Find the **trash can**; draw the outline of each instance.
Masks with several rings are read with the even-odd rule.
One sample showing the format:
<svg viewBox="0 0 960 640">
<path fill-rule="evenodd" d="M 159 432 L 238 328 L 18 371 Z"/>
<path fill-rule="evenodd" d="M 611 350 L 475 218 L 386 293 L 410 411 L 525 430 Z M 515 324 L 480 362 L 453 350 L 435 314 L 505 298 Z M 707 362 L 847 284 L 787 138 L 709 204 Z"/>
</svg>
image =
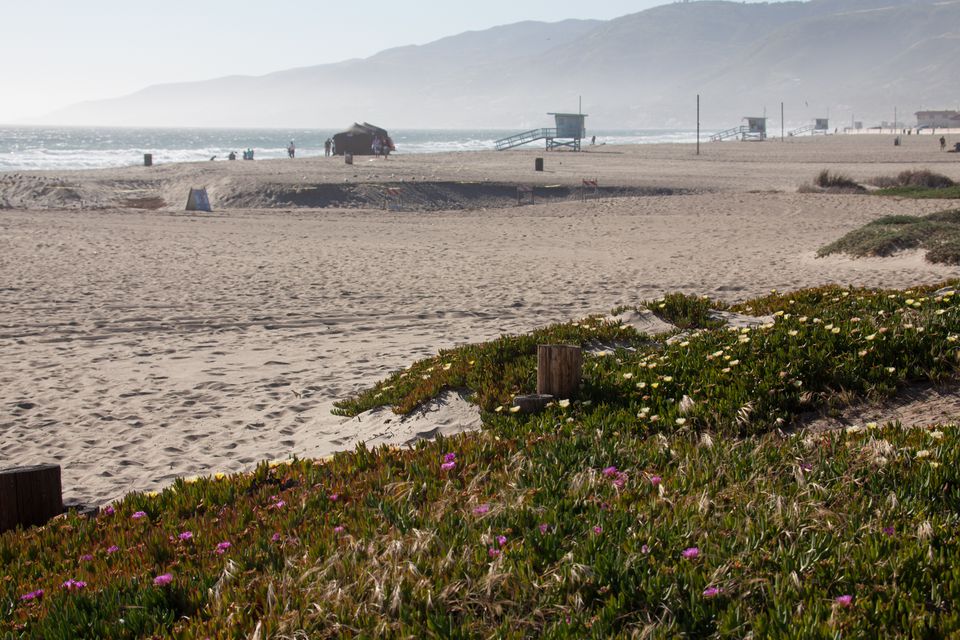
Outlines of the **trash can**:
<svg viewBox="0 0 960 640">
<path fill-rule="evenodd" d="M 152 165 L 152 154 L 146 153 L 145 152 L 143 159 L 145 168 L 146 167 L 151 167 Z"/>
<path fill-rule="evenodd" d="M 540 172 L 544 171 L 544 162 L 543 158 L 536 158 L 535 161 L 535 171 Z"/>
<path fill-rule="evenodd" d="M 345 164 L 349 165 L 353 165 L 353 154 L 349 153 L 345 153 L 344 156 L 345 160 Z"/>
</svg>

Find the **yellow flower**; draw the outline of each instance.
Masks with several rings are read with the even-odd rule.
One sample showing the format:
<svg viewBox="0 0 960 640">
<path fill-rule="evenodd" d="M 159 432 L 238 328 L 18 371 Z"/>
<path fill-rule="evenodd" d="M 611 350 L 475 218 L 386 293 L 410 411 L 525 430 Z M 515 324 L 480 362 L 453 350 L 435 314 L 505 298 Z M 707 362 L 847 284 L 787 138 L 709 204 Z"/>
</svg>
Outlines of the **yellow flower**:
<svg viewBox="0 0 960 640">
<path fill-rule="evenodd" d="M 686 419 L 684 418 L 677 418 L 675 422 L 676 422 L 677 425 L 682 426 L 686 423 Z"/>
<path fill-rule="evenodd" d="M 663 381 L 668 383 L 673 381 L 673 377 L 671 376 L 663 376 Z"/>
<path fill-rule="evenodd" d="M 726 367 L 721 370 L 724 373 L 728 373 L 731 371 L 730 367 Z"/>
<path fill-rule="evenodd" d="M 215 481 L 216 480 L 221 480 L 227 477 L 227 474 L 226 474 L 222 472 L 218 472 L 214 474 Z"/>
<path fill-rule="evenodd" d="M 636 388 L 639 389 L 644 389 L 647 385 L 647 383 L 645 382 L 640 382 L 636 384 Z"/>
<path fill-rule="evenodd" d="M 793 337 L 797 336 L 799 332 L 796 330 L 790 330 L 789 332 L 788 330 L 788 335 L 793 336 Z"/>
<path fill-rule="evenodd" d="M 865 337 L 866 340 L 869 341 L 873 341 L 876 337 L 876 332 Z"/>
<path fill-rule="evenodd" d="M 452 367 L 452 363 L 446 363 L 445 365 L 444 363 L 443 370 L 445 371 L 449 371 L 451 368 Z"/>
<path fill-rule="evenodd" d="M 655 389 L 659 387 L 659 383 L 658 382 L 654 382 L 650 384 L 651 388 Z"/>
<path fill-rule="evenodd" d="M 936 440 L 940 440 L 944 437 L 942 436 L 944 435 L 942 431 L 936 430 L 938 431 L 932 431 L 929 433 L 930 437 Z"/>
<path fill-rule="evenodd" d="M 568 408 L 570 405 L 570 400 L 568 399 L 561 399 L 558 403 L 558 405 L 562 408 Z"/>
<path fill-rule="evenodd" d="M 686 347 L 690 345 L 689 341 L 684 341 L 680 343 L 681 348 L 682 347 Z"/>
<path fill-rule="evenodd" d="M 144 491 L 143 495 L 151 498 L 156 497 L 160 494 L 156 491 Z"/>
<path fill-rule="evenodd" d="M 633 378 L 633 373 L 629 373 L 629 372 L 623 374 L 623 378 L 628 380 Z"/>
<path fill-rule="evenodd" d="M 841 330 L 839 327 L 835 327 L 830 331 L 834 334 L 839 334 Z"/>
<path fill-rule="evenodd" d="M 895 367 L 887 367 L 886 370 L 889 373 L 895 373 L 896 369 Z"/>
<path fill-rule="evenodd" d="M 831 323 L 824 326 L 824 329 L 828 330 L 832 330 L 834 327 L 835 326 Z"/>
<path fill-rule="evenodd" d="M 732 367 L 737 366 L 740 362 L 738 359 L 736 360 L 731 360 L 729 363 L 730 367 Z"/>
<path fill-rule="evenodd" d="M 878 428 L 878 424 L 875 422 L 868 422 L 865 426 L 867 427 L 866 428 L 870 430 L 874 430 Z"/>
<path fill-rule="evenodd" d="M 499 413 L 503 411 L 504 407 L 501 405 L 497 407 L 496 406 L 495 412 Z"/>
<path fill-rule="evenodd" d="M 190 477 L 185 477 L 183 478 L 183 482 L 187 484 L 191 484 L 195 483 L 199 480 L 199 476 L 188 476 Z"/>
<path fill-rule="evenodd" d="M 520 411 L 520 407 L 518 406 L 513 406 L 508 410 L 512 413 L 516 413 Z"/>
<path fill-rule="evenodd" d="M 916 458 L 921 459 L 926 458 L 930 456 L 930 451 L 928 450 L 921 450 L 916 452 Z"/>
<path fill-rule="evenodd" d="M 929 465 L 931 468 L 938 468 L 940 465 L 940 463 L 935 461 L 931 461 L 930 460 Z"/>
<path fill-rule="evenodd" d="M 798 320 L 799 323 L 805 323 L 808 319 L 808 317 L 806 316 L 801 316 Z"/>
</svg>

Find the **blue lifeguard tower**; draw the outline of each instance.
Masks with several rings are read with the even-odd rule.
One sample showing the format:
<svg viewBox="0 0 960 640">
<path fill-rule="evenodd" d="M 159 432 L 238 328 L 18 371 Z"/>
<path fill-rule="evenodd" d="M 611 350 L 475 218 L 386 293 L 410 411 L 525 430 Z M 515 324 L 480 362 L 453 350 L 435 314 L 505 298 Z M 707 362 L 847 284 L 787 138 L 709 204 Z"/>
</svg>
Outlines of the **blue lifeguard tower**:
<svg viewBox="0 0 960 640">
<path fill-rule="evenodd" d="M 548 151 L 560 149 L 569 149 L 575 151 L 581 151 L 581 140 L 586 137 L 585 124 L 586 114 L 558 113 L 548 113 L 555 118 L 555 127 L 536 129 L 516 134 L 496 141 L 496 150 L 505 150 L 540 140 L 545 140 L 545 149 Z"/>
</svg>

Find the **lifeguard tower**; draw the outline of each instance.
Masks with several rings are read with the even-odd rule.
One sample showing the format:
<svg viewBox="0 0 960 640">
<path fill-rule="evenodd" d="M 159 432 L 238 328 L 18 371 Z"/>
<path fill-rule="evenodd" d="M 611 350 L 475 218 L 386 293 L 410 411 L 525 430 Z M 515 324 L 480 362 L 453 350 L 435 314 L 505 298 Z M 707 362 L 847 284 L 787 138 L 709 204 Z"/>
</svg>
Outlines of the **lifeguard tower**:
<svg viewBox="0 0 960 640">
<path fill-rule="evenodd" d="M 829 119 L 825 118 L 816 118 L 813 123 L 800 127 L 789 132 L 790 137 L 809 133 L 812 135 L 824 135 L 828 134 L 829 126 Z"/>
<path fill-rule="evenodd" d="M 711 136 L 711 141 L 719 141 L 730 138 L 739 138 L 742 140 L 748 140 L 761 141 L 766 139 L 766 117 L 743 117 L 747 124 L 743 125 L 719 132 Z"/>
<path fill-rule="evenodd" d="M 586 136 L 585 127 L 586 114 L 556 113 L 548 113 L 555 117 L 555 127 L 536 129 L 516 134 L 496 141 L 496 150 L 505 150 L 540 140 L 545 140 L 545 149 L 548 151 L 566 148 L 575 151 L 581 151 L 581 140 Z"/>
</svg>

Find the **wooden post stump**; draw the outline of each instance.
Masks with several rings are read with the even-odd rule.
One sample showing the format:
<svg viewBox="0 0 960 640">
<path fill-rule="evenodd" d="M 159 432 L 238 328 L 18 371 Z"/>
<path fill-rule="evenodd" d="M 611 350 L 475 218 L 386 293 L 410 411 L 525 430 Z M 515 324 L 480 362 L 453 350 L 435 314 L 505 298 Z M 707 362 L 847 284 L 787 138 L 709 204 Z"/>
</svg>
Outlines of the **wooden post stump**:
<svg viewBox="0 0 960 640">
<path fill-rule="evenodd" d="M 582 356 L 580 347 L 567 345 L 538 345 L 537 394 L 548 394 L 560 399 L 570 399 L 577 396 L 581 380 Z"/>
<path fill-rule="evenodd" d="M 549 402 L 553 400 L 553 396 L 548 394 L 529 394 L 527 395 L 519 395 L 514 397 L 514 405 L 519 407 L 521 413 L 528 414 L 536 413 L 544 409 Z"/>
<path fill-rule="evenodd" d="M 53 517 L 63 512 L 61 477 L 61 468 L 57 465 L 40 465 L 0 470 L 0 533 L 21 526 L 25 527 L 44 524 Z"/>
</svg>

